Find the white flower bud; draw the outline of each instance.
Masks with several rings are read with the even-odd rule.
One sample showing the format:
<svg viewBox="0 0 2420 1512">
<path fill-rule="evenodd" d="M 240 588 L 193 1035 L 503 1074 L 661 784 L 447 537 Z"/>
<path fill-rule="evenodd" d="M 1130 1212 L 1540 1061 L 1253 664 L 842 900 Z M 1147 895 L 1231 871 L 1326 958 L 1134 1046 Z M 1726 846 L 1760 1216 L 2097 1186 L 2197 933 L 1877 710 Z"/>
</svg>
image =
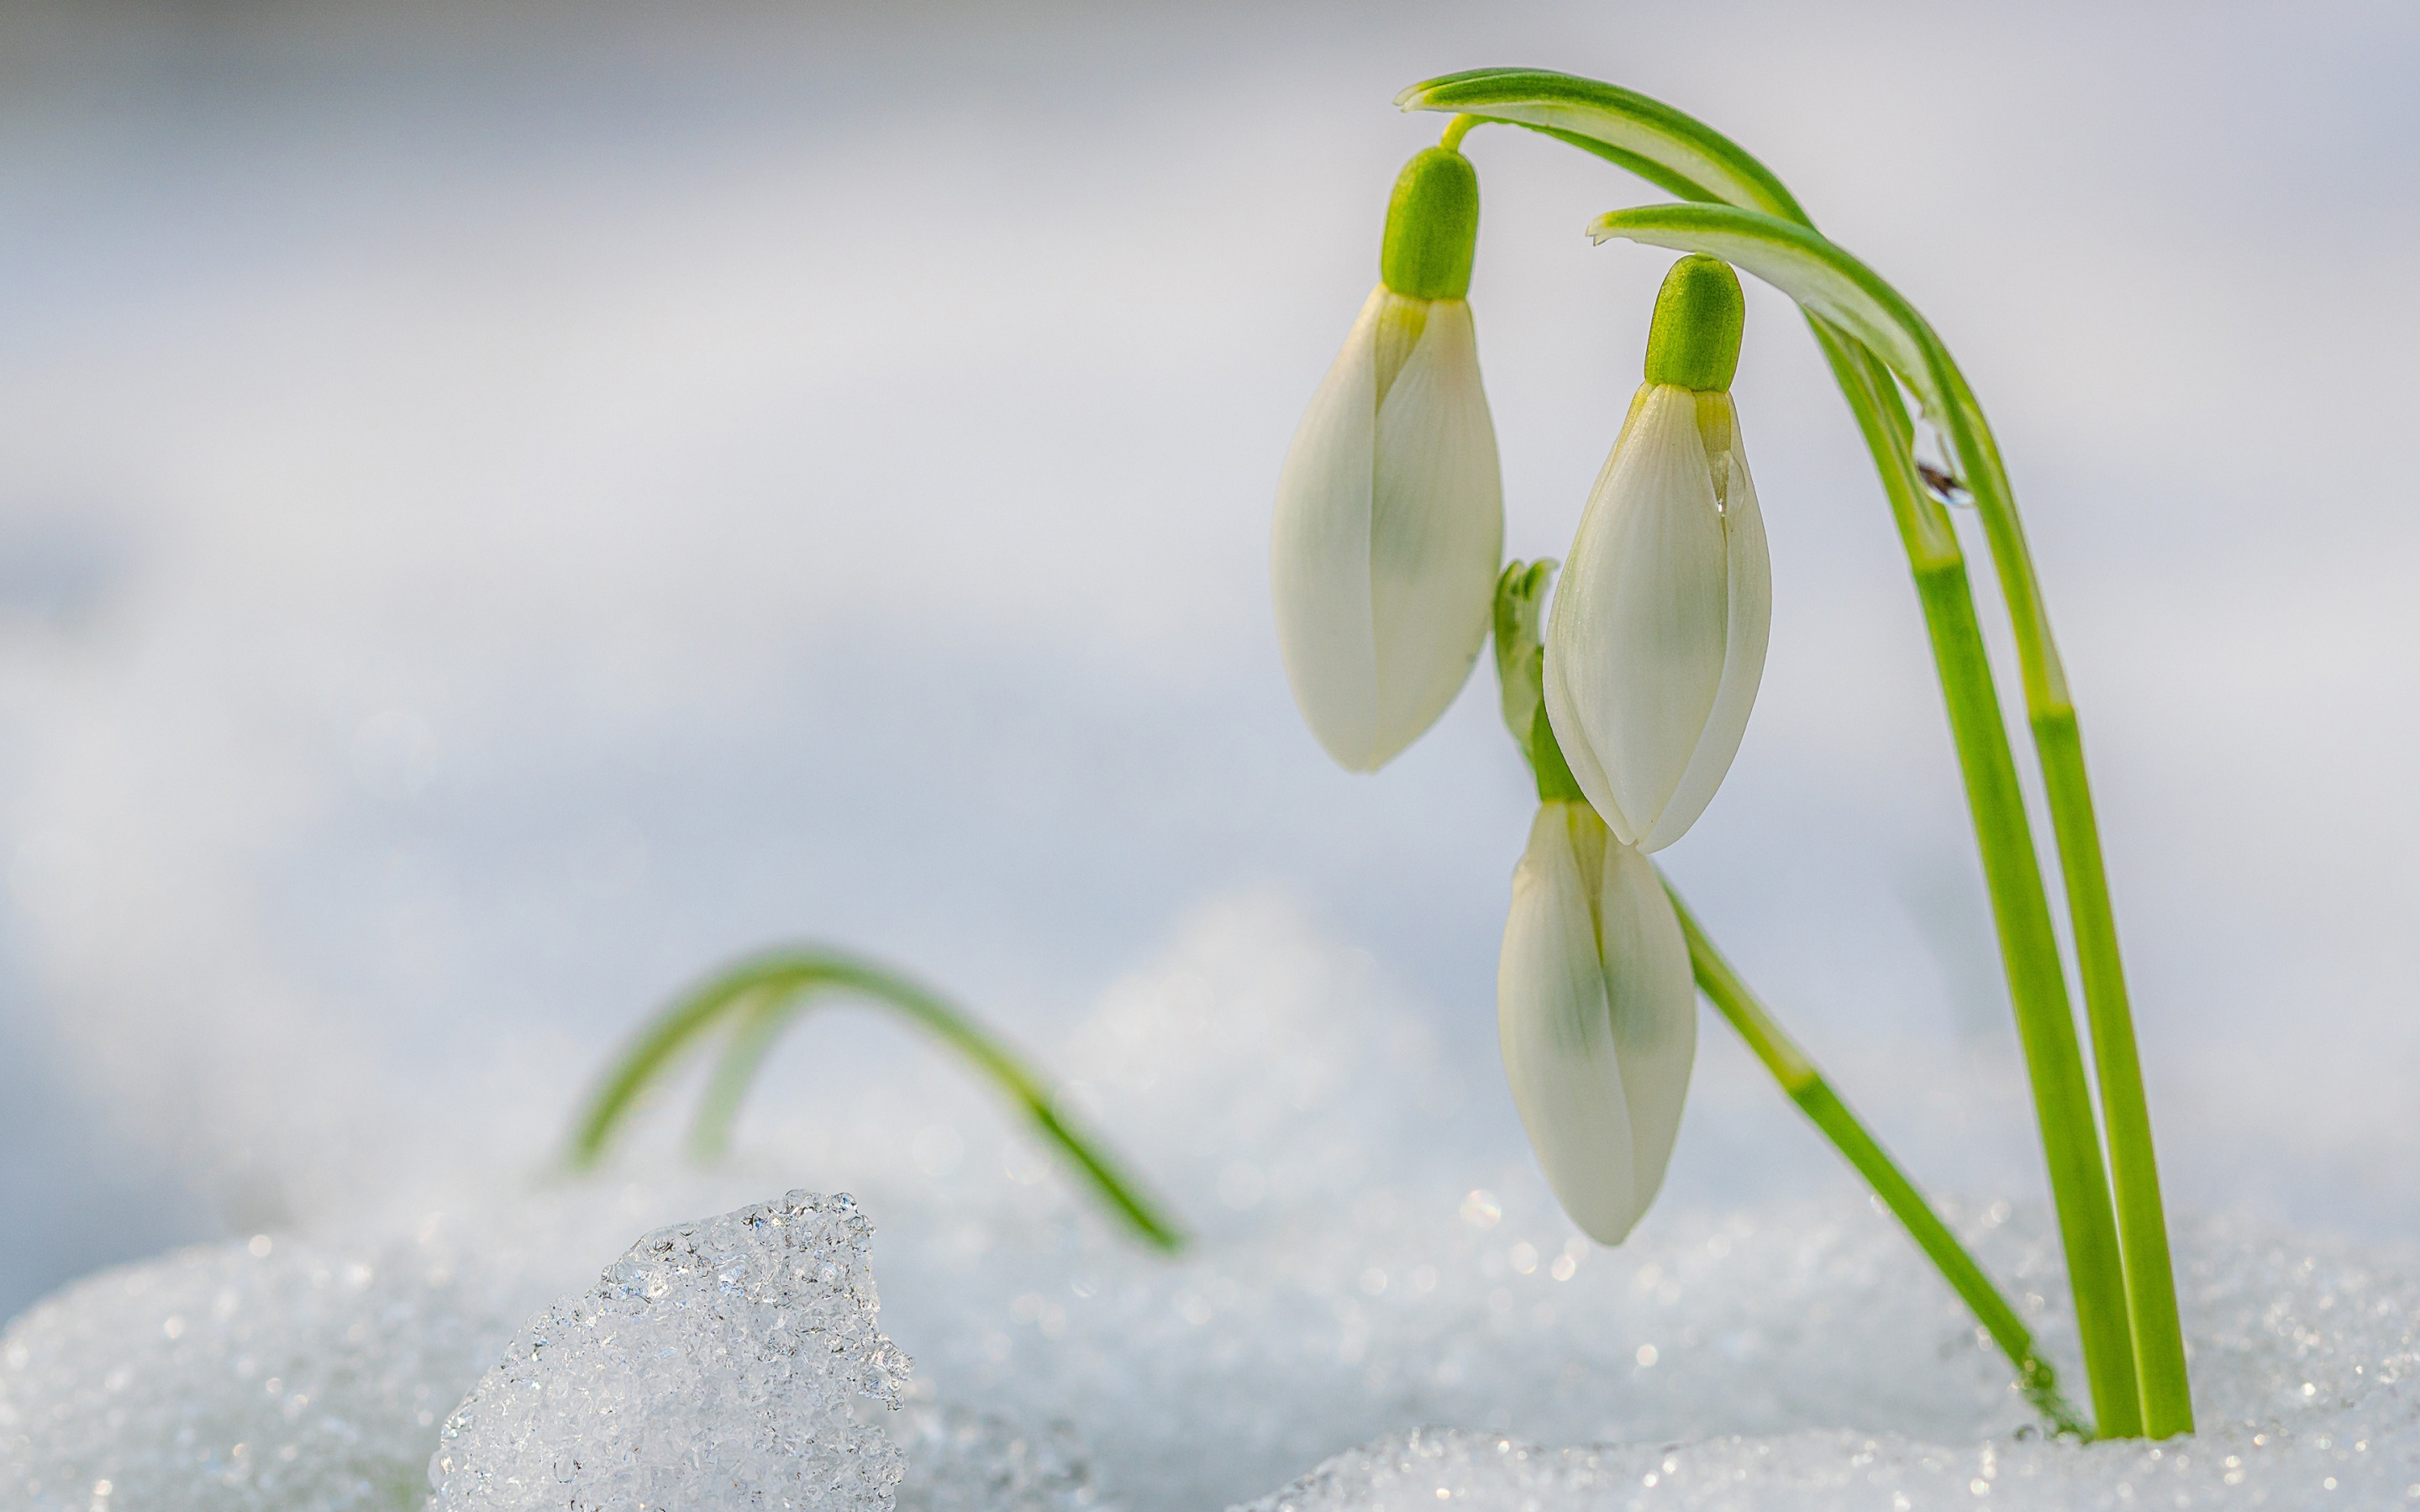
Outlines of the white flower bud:
<svg viewBox="0 0 2420 1512">
<path fill-rule="evenodd" d="M 1697 1019 L 1691 965 L 1677 917 L 1651 861 L 1615 839 L 1587 804 L 1550 801 L 1539 807 L 1527 851 L 1515 872 L 1498 978 L 1499 1031 L 1508 1078 L 1531 1145 L 1563 1209 L 1583 1230 L 1607 1245 L 1620 1242 L 1642 1216 L 1661 1185 L 1677 1135 L 1697 1045 Z"/>
<path fill-rule="evenodd" d="M 1545 647 L 1544 694 L 1550 722 L 1575 779 L 1621 841 L 1651 853 L 1673 842 L 1692 825 L 1724 778 L 1741 742 L 1761 674 L 1770 625 L 1771 582 L 1765 533 L 1729 394 L 1652 383 L 1642 387 L 1588 502 L 1552 607 Z"/>
<path fill-rule="evenodd" d="M 1470 310 L 1463 300 L 1419 300 L 1374 288 L 1300 424 L 1280 475 L 1271 555 L 1280 640 L 1295 701 L 1322 746 L 1347 770 L 1375 771 L 1441 716 L 1462 687 L 1487 635 L 1502 543 L 1503 513 L 1496 441 L 1478 367 Z"/>
</svg>

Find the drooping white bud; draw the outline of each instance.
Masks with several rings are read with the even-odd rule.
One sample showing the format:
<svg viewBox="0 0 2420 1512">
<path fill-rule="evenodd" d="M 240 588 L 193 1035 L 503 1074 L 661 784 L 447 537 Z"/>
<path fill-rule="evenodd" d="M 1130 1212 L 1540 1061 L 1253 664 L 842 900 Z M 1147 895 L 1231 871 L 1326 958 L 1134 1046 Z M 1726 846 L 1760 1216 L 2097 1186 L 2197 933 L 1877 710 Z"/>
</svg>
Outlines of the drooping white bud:
<svg viewBox="0 0 2420 1512">
<path fill-rule="evenodd" d="M 1510 1085 L 1534 1150 L 1561 1205 L 1581 1229 L 1608 1245 L 1626 1238 L 1659 1189 L 1674 1146 L 1694 1059 L 1698 1022 L 1687 945 L 1652 864 L 1640 852 L 1617 841 L 1586 803 L 1546 802 L 1538 809 L 1527 851 L 1515 872 L 1498 977 L 1499 1034 Z"/>
<path fill-rule="evenodd" d="M 1703 811 L 1737 753 L 1761 675 L 1770 626 L 1771 578 L 1764 529 L 1729 393 L 1708 393 L 1666 384 L 1643 386 L 1585 509 L 1550 615 L 1543 680 L 1549 718 L 1576 780 L 1621 841 L 1652 853 L 1680 838 Z"/>
<path fill-rule="evenodd" d="M 1342 766 L 1374 771 L 1428 728 L 1459 693 L 1487 633 L 1504 526 L 1494 429 L 1481 385 L 1466 291 L 1477 213 L 1476 179 L 1458 152 L 1432 147 L 1407 165 L 1389 213 L 1384 271 L 1299 425 L 1280 478 L 1272 548 L 1272 577 L 1280 644 L 1295 700 L 1318 740 Z"/>
<path fill-rule="evenodd" d="M 1745 310 L 1736 273 L 1716 258 L 1693 255 L 1672 265 L 1659 292 L 1644 363 L 1646 378 L 1591 492 L 1557 594 L 1545 643 L 1543 689 L 1549 720 L 1574 778 L 1621 841 L 1652 853 L 1681 837 L 1703 810 L 1734 758 L 1761 680 L 1770 624 L 1770 567 L 1762 521 L 1729 390 L 1738 361 Z"/>
</svg>

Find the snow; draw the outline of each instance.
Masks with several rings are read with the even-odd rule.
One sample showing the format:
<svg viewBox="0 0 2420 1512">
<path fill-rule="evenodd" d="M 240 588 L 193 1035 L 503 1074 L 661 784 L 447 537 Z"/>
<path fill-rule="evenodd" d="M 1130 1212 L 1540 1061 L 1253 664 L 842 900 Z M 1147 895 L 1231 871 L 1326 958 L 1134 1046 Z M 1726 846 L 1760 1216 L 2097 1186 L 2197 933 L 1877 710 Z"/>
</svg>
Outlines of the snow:
<svg viewBox="0 0 2420 1512">
<path fill-rule="evenodd" d="M 954 1071 L 863 1088 L 818 1062 L 825 1098 L 751 1123 L 744 1158 L 714 1173 L 646 1165 L 644 1134 L 610 1180 L 534 1186 L 514 1173 L 452 1173 L 442 1211 L 413 1192 L 314 1232 L 192 1251 L 82 1282 L 20 1318 L 0 1339 L 0 1506 L 411 1509 L 447 1411 L 473 1392 L 447 1454 L 468 1453 L 498 1382 L 527 1368 L 528 1330 L 603 1304 L 613 1285 L 566 1304 L 635 1234 L 760 1201 L 797 1175 L 851 1188 L 882 1236 L 834 1240 L 843 1319 L 858 1348 L 847 1380 L 898 1384 L 901 1411 L 814 1394 L 802 1419 L 862 1449 L 856 1489 L 821 1505 L 880 1505 L 882 1465 L 900 1471 L 895 1504 L 921 1512 L 1144 1507 L 1589 1509 L 1632 1505 L 1780 1508 L 2380 1506 L 2420 1502 L 2420 1408 L 2412 1394 L 2420 1294 L 2397 1256 L 2234 1218 L 2185 1219 L 2175 1235 L 2203 1432 L 2182 1443 L 2080 1445 L 2043 1439 L 1989 1344 L 1886 1216 L 1822 1193 L 1725 1207 L 1661 1207 L 1616 1251 L 1581 1240 L 1527 1162 L 1486 1144 L 1471 1090 L 1494 1067 L 1458 1064 L 1372 964 L 1266 899 L 1205 911 L 1155 965 L 1121 982 L 1047 1062 L 1198 1233 L 1187 1255 L 1169 1261 L 1111 1232 L 981 1091 Z M 2071 1324 L 2046 1212 L 2029 1201 L 1988 1198 L 1946 1206 L 2081 1395 Z M 767 1441 L 762 1311 L 708 1309 L 731 1351 L 720 1365 L 687 1352 L 648 1410 L 663 1432 Z M 872 1329 L 872 1273 L 881 1275 L 882 1330 L 918 1363 L 907 1379 Z M 573 1416 L 510 1451 L 540 1464 L 551 1434 L 591 1431 Z M 694 1225 L 646 1241 L 714 1248 Z M 676 1265 L 675 1292 L 723 1273 Z"/>
<path fill-rule="evenodd" d="M 2419 1288 L 2378 1273 L 2355 1256 L 2219 1225 L 2195 1233 L 2184 1283 L 2195 1356 L 2199 1434 L 2162 1444 L 2118 1442 L 2082 1445 L 2031 1432 L 1935 1437 L 1829 1426 L 1766 1434 L 1690 1433 L 1552 1449 L 1498 1433 L 1431 1428 L 1389 1434 L 1336 1457 L 1241 1512 L 1395 1512 L 1449 1505 L 1470 1512 L 1608 1512 L 1617 1508 L 1908 1508 L 1962 1505 L 2052 1509 L 2121 1508 L 2381 1507 L 2420 1504 Z M 1876 1363 L 1859 1350 L 1832 1377 L 1846 1404 L 1865 1396 L 1864 1372 Z"/>
<path fill-rule="evenodd" d="M 531 1328 L 595 1298 L 543 1299 L 566 1284 L 576 1255 L 627 1218 L 618 1199 L 598 1215 L 594 1189 L 534 1194 L 511 1211 L 428 1222 L 420 1233 L 383 1245 L 267 1239 L 200 1247 L 80 1281 L 14 1321 L 0 1347 L 0 1507 L 171 1506 L 206 1512 L 422 1507 L 448 1409 L 483 1381 L 502 1379 Z M 899 1512 L 1068 1512 L 1113 1505 L 1100 1494 L 1087 1447 L 1072 1424 L 920 1400 L 918 1383 L 896 1376 L 897 1412 L 866 1396 L 847 1405 L 895 1442 L 906 1471 L 896 1489 Z M 885 1373 L 904 1370 L 904 1358 L 878 1346 L 862 1352 Z M 850 1263 L 870 1303 L 872 1283 L 852 1240 Z M 682 1231 L 648 1235 L 631 1258 Z"/>
<path fill-rule="evenodd" d="M 1071 1512 L 1109 1506 L 1096 1487 L 1085 1444 L 1072 1425 L 1061 1419 L 1031 1429 L 1012 1413 L 911 1403 L 887 1427 L 903 1444 L 908 1470 L 897 1494 L 896 1512 Z"/>
<path fill-rule="evenodd" d="M 528 1309 L 514 1257 L 493 1242 L 468 1257 L 445 1225 L 389 1242 L 362 1244 L 267 1237 L 194 1249 L 79 1281 L 18 1318 L 0 1340 L 0 1504 L 12 1507 L 387 1508 L 414 1505 L 439 1424 Z"/>
</svg>

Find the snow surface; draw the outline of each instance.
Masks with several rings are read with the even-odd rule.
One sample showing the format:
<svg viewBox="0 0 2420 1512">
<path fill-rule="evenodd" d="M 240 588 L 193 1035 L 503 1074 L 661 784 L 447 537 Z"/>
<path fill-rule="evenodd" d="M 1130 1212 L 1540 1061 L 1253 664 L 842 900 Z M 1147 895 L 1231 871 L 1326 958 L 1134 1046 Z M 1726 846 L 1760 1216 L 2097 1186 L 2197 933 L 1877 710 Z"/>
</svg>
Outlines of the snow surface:
<svg viewBox="0 0 2420 1512">
<path fill-rule="evenodd" d="M 1272 903 L 1242 903 L 1203 914 L 1165 961 L 1120 984 L 1049 1064 L 1198 1232 L 1194 1249 L 1170 1262 L 1109 1231 L 985 1095 L 948 1071 L 908 1087 L 856 1088 L 835 1069 L 829 1097 L 756 1134 L 747 1157 L 712 1174 L 627 1164 L 615 1180 L 547 1185 L 456 1175 L 439 1211 L 424 1192 L 350 1216 L 357 1229 L 193 1251 L 77 1284 L 17 1320 L 0 1341 L 0 1505 L 47 1508 L 412 1508 L 442 1418 L 535 1308 L 581 1287 L 641 1231 L 761 1199 L 789 1174 L 845 1179 L 876 1220 L 885 1331 L 918 1362 L 908 1408 L 870 1413 L 909 1457 L 897 1504 L 910 1508 L 1401 1508 L 1458 1503 L 1514 1512 L 1622 1506 L 2381 1506 L 2420 1504 L 2420 1408 L 2412 1392 L 2420 1289 L 2380 1253 L 2229 1219 L 2180 1222 L 2176 1238 L 2203 1432 L 2187 1443 L 2081 1446 L 2041 1439 L 1998 1357 L 1891 1222 L 1864 1203 L 1814 1197 L 1717 1211 L 1658 1209 L 1619 1251 L 1590 1246 L 1571 1228 L 1526 1160 L 1473 1160 L 1467 1076 L 1371 968 Z M 2046 1215 L 2025 1202 L 1953 1204 L 1952 1216 L 2081 1392 L 2071 1322 Z"/>
<path fill-rule="evenodd" d="M 506 1377 L 528 1333 L 589 1296 L 530 1309 L 564 1279 L 565 1255 L 593 1244 L 616 1220 L 597 1221 L 591 1188 L 569 1196 L 542 1194 L 514 1212 L 489 1215 L 467 1242 L 460 1224 L 436 1216 L 411 1238 L 368 1246 L 266 1239 L 196 1248 L 81 1281 L 16 1319 L 0 1344 L 0 1506 L 237 1509 L 419 1508 L 427 1495 L 442 1421 L 463 1394 Z M 868 1413 L 905 1456 L 898 1512 L 1065 1512 L 1102 1505 L 1086 1448 L 1071 1425 L 918 1401 L 895 1350 L 877 1363 L 907 1399 L 903 1411 Z M 644 1238 L 615 1272 L 684 1231 L 671 1228 Z"/>
<path fill-rule="evenodd" d="M 1448 1504 L 1479 1512 L 1609 1512 L 1616 1508 L 1909 1508 L 1962 1505 L 2060 1509 L 2112 1508 L 2384 1507 L 2420 1504 L 2419 1287 L 2378 1273 L 2356 1256 L 2226 1226 L 2206 1226 L 2190 1237 L 2183 1291 L 2193 1346 L 2200 1433 L 2161 1444 L 2114 1442 L 2084 1446 L 2028 1431 L 1961 1438 L 1821 1426 L 1773 1434 L 1690 1434 L 1554 1449 L 1497 1433 L 1438 1428 L 1391 1434 L 1335 1458 L 1243 1512 L 1396 1512 Z M 1845 1403 L 1864 1393 L 1854 1373 L 1835 1372 Z M 1841 1362 L 1853 1372 L 1873 1363 L 1859 1350 Z"/>
<path fill-rule="evenodd" d="M 436 1224 L 393 1242 L 356 1245 L 284 1237 L 201 1247 L 82 1280 L 19 1317 L 0 1341 L 0 1504 L 33 1507 L 385 1508 L 416 1505 L 439 1425 L 529 1310 L 519 1265 L 502 1245 L 484 1246 L 469 1260 L 449 1226 Z"/>
</svg>

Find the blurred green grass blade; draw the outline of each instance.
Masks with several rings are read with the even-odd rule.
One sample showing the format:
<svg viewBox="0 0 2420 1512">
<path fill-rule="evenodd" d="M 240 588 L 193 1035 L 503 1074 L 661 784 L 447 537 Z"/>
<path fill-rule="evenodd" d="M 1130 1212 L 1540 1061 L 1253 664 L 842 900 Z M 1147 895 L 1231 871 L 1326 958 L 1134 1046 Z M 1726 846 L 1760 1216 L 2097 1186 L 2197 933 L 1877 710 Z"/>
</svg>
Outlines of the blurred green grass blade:
<svg viewBox="0 0 2420 1512">
<path fill-rule="evenodd" d="M 704 1164 L 718 1161 L 727 1155 L 739 1109 L 768 1057 L 790 1024 L 805 1011 L 804 999 L 816 986 L 810 980 L 792 990 L 762 989 L 733 1005 L 728 1015 L 734 1020 L 721 1054 L 699 1101 L 689 1139 L 691 1157 Z"/>
<path fill-rule="evenodd" d="M 574 1170 L 592 1168 L 645 1088 L 661 1078 L 713 1026 L 732 1020 L 732 1037 L 706 1093 L 692 1133 L 692 1148 L 724 1144 L 745 1094 L 779 1035 L 804 1011 L 799 998 L 808 992 L 845 991 L 904 1014 L 958 1051 L 1015 1103 L 1101 1201 L 1150 1245 L 1173 1254 L 1187 1238 L 1097 1138 L 1083 1132 L 1063 1114 L 1043 1078 L 970 1013 L 896 973 L 844 952 L 809 948 L 772 951 L 742 963 L 681 996 L 641 1032 L 609 1072 L 576 1122 L 567 1162 Z"/>
<path fill-rule="evenodd" d="M 664 1076 L 728 1010 L 767 985 L 763 973 L 752 966 L 744 966 L 716 978 L 683 996 L 643 1028 L 610 1069 L 576 1121 L 565 1163 L 576 1172 L 597 1166 L 613 1132 L 633 1109 L 644 1090 Z"/>
</svg>

